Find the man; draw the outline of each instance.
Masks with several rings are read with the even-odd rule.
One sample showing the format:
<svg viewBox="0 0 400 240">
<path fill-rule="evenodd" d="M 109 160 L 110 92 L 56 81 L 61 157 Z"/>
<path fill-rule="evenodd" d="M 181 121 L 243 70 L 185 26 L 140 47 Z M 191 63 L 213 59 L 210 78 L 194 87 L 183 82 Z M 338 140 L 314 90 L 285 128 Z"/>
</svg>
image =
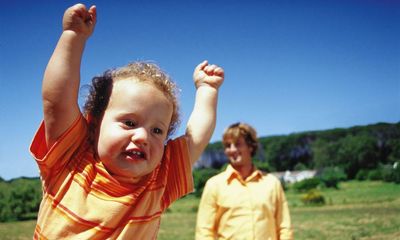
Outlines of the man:
<svg viewBox="0 0 400 240">
<path fill-rule="evenodd" d="M 255 239 L 284 240 L 293 239 L 293 234 L 288 206 L 284 192 L 280 182 L 276 177 L 271 174 L 264 174 L 253 165 L 252 158 L 257 151 L 258 143 L 256 131 L 250 125 L 243 123 L 237 123 L 228 127 L 223 134 L 223 139 L 224 151 L 230 163 L 225 171 L 209 179 L 206 184 L 200 203 L 197 217 L 196 236 L 196 240 L 213 239 Z"/>
</svg>

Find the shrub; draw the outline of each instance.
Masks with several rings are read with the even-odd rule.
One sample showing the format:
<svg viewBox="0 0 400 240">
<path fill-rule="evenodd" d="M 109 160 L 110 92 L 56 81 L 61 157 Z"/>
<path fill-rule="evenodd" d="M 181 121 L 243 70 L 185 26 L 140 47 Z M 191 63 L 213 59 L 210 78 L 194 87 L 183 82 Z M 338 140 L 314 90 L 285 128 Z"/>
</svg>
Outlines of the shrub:
<svg viewBox="0 0 400 240">
<path fill-rule="evenodd" d="M 323 170 L 320 177 L 321 180 L 324 185 L 329 188 L 334 188 L 338 189 L 338 185 L 340 181 L 343 181 L 347 179 L 346 175 L 343 169 L 336 167 L 328 167 Z"/>
<path fill-rule="evenodd" d="M 372 170 L 363 169 L 359 170 L 356 175 L 356 179 L 360 181 L 367 180 L 382 180 L 383 178 L 383 172 L 385 171 L 382 166 L 381 168 L 371 169 Z"/>
<path fill-rule="evenodd" d="M 267 172 L 270 172 L 270 168 L 269 163 L 268 163 L 264 161 L 255 161 L 253 162 L 256 167 L 260 170 Z"/>
<path fill-rule="evenodd" d="M 393 182 L 398 183 L 396 184 L 400 184 L 400 166 L 398 165 L 397 164 L 397 168 L 393 168 L 392 174 L 392 178 Z"/>
<path fill-rule="evenodd" d="M 294 170 L 298 171 L 307 170 L 308 169 L 306 165 L 305 164 L 300 162 L 301 163 L 297 163 L 294 167 Z"/>
<path fill-rule="evenodd" d="M 323 195 L 318 191 L 315 189 L 311 189 L 305 194 L 301 197 L 301 201 L 306 205 L 324 205 L 325 203 L 325 199 Z"/>
<path fill-rule="evenodd" d="M 211 168 L 204 168 L 202 169 L 197 169 L 193 171 L 194 185 L 195 189 L 195 193 L 194 193 L 196 197 L 201 197 L 205 184 L 209 178 L 215 175 L 219 172 L 219 170 Z"/>
<path fill-rule="evenodd" d="M 362 169 L 358 171 L 355 178 L 360 181 L 367 180 L 368 174 L 368 170 L 364 169 Z"/>
<path fill-rule="evenodd" d="M 292 185 L 293 189 L 297 191 L 298 192 L 302 192 L 309 191 L 309 190 L 317 188 L 321 183 L 321 180 L 318 178 L 308 178 L 310 179 L 305 179 L 301 181 L 297 182 Z"/>
<path fill-rule="evenodd" d="M 381 169 L 377 168 L 379 169 L 374 169 L 369 171 L 368 174 L 368 180 L 382 180 L 382 173 Z"/>
<path fill-rule="evenodd" d="M 382 179 L 387 182 L 393 182 L 399 184 L 400 184 L 400 165 L 398 162 L 396 165 L 396 163 L 392 166 L 389 165 L 384 167 L 382 171 Z"/>
</svg>

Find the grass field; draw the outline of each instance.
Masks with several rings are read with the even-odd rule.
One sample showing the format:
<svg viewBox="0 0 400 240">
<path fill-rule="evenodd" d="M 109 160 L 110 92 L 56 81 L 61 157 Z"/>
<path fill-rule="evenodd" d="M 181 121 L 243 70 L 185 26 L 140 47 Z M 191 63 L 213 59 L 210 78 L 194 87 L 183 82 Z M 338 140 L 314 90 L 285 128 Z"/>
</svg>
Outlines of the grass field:
<svg viewBox="0 0 400 240">
<path fill-rule="evenodd" d="M 333 240 L 400 240 L 400 185 L 380 182 L 364 182 L 352 181 L 350 182 L 341 183 L 339 190 L 326 189 L 322 191 L 327 203 L 325 206 L 305 206 L 301 203 L 300 198 L 301 194 L 295 193 L 289 190 L 287 196 L 289 202 L 292 220 L 295 230 L 295 240 L 322 240 L 326 239 Z M 193 239 L 198 201 L 194 196 L 190 195 L 174 203 L 167 212 L 163 215 L 158 240 L 188 240 Z M 4 240 L 25 239 L 31 239 L 35 221 L 26 221 L 25 222 L 5 223 L 0 223 L 0 239 Z"/>
</svg>

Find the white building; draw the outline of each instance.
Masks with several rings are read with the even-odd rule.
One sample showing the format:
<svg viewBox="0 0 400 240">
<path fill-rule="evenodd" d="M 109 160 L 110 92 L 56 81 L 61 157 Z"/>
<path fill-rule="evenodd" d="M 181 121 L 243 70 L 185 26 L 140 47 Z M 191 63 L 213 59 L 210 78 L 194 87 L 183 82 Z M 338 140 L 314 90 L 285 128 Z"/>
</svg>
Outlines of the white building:
<svg viewBox="0 0 400 240">
<path fill-rule="evenodd" d="M 290 171 L 288 170 L 284 172 L 272 172 L 271 174 L 275 175 L 277 177 L 287 183 L 293 183 L 301 181 L 305 179 L 307 179 L 312 178 L 316 176 L 317 172 L 316 170 L 310 170 L 294 171 Z"/>
</svg>

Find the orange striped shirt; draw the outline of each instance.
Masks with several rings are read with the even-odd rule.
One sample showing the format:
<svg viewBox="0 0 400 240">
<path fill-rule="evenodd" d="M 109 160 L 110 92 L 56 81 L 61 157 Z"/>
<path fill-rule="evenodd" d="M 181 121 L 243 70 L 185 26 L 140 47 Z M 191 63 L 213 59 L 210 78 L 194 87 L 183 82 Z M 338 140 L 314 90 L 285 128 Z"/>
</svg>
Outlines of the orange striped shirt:
<svg viewBox="0 0 400 240">
<path fill-rule="evenodd" d="M 43 198 L 41 203 L 33 239 L 156 239 L 159 227 L 161 213 L 174 201 L 193 190 L 193 182 L 186 140 L 184 136 L 168 142 L 161 162 L 149 176 L 137 183 L 128 183 L 119 181 L 108 173 L 102 163 L 94 157 L 93 149 L 88 142 L 88 127 L 85 118 L 81 115 L 74 123 L 58 140 L 51 148 L 47 149 L 45 138 L 44 123 L 42 123 L 32 142 L 30 150 L 37 162 L 40 171 L 43 189 Z"/>
</svg>

